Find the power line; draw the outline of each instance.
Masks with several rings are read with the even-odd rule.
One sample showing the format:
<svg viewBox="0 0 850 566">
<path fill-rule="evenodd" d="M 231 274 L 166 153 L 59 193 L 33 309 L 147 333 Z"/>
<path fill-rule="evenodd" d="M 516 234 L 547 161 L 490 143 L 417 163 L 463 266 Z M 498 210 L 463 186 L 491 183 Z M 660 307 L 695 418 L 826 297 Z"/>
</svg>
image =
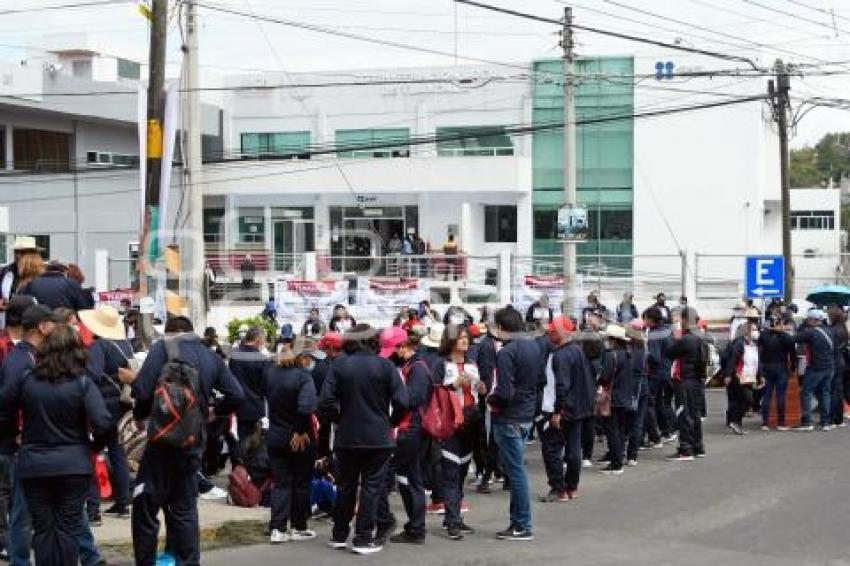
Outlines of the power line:
<svg viewBox="0 0 850 566">
<path fill-rule="evenodd" d="M 127 4 L 133 0 L 93 0 L 81 2 L 26 8 L 19 8 L 0 11 L 0 15 L 7 15 L 57 10 L 83 8 L 88 7 Z"/>
<path fill-rule="evenodd" d="M 850 18 L 841 15 L 837 13 L 832 8 L 828 10 L 824 8 L 813 6 L 799 0 L 785 0 L 785 1 L 798 6 L 804 7 L 817 12 L 822 13 L 834 19 L 836 18 L 850 22 Z"/>
<path fill-rule="evenodd" d="M 834 32 L 841 31 L 844 33 L 849 33 L 844 30 L 840 30 L 837 26 L 828 24 L 807 18 L 795 13 L 782 10 L 774 7 L 768 6 L 755 0 L 743 0 L 744 2 L 763 9 L 797 19 L 801 21 L 806 22 L 829 29 Z"/>
<path fill-rule="evenodd" d="M 614 0 L 605 0 L 606 3 L 628 10 L 644 14 L 657 19 L 674 22 L 691 28 L 709 32 L 720 36 L 745 42 L 763 49 L 771 49 L 788 54 L 817 60 L 817 58 L 812 58 L 800 53 L 781 48 L 774 47 L 747 39 L 736 35 L 714 30 L 710 28 L 681 20 L 658 14 L 621 3 Z"/>
<path fill-rule="evenodd" d="M 686 52 L 732 61 L 736 61 L 746 63 L 756 70 L 761 70 L 753 61 L 745 57 L 730 55 L 722 53 L 663 42 L 622 33 L 574 24 L 571 26 L 575 29 L 606 36 Z M 472 0 L 454 0 L 455 2 L 514 16 L 555 25 L 562 25 L 561 21 L 482 3 Z"/>
</svg>

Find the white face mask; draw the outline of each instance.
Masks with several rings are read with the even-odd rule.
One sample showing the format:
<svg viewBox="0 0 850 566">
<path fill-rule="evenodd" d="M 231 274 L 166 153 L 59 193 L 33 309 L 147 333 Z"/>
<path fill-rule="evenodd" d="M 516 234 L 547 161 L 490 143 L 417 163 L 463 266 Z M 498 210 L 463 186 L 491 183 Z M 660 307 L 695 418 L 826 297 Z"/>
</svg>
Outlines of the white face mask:
<svg viewBox="0 0 850 566">
<path fill-rule="evenodd" d="M 760 336 L 760 332 L 757 330 L 752 330 L 750 334 L 750 338 L 754 341 L 758 340 Z"/>
<path fill-rule="evenodd" d="M 451 324 L 456 325 L 462 325 L 465 321 L 465 317 L 461 315 L 455 314 L 454 314 L 450 316 L 449 320 Z"/>
</svg>

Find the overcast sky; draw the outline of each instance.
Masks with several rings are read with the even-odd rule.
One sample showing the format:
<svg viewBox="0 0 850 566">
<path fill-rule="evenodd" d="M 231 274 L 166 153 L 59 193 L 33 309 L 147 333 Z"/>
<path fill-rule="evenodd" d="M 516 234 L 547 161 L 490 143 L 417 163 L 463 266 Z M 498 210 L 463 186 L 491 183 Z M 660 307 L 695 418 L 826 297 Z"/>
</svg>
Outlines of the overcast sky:
<svg viewBox="0 0 850 566">
<path fill-rule="evenodd" d="M 447 56 L 423 53 L 340 38 L 201 9 L 201 62 L 205 83 L 216 84 L 220 75 L 256 69 L 293 72 L 456 64 L 472 63 L 464 57 L 522 63 L 536 58 L 560 56 L 556 27 L 456 4 L 450 0 L 207 0 L 236 10 L 335 28 L 342 31 L 447 52 Z M 758 59 L 759 64 L 768 65 L 777 57 L 802 64 L 848 61 L 848 65 L 828 67 L 847 75 L 794 78 L 792 86 L 794 96 L 850 97 L 850 0 L 579 0 L 571 3 L 579 24 Z M 68 3 L 72 0 L 0 0 L 0 57 L 17 58 L 20 47 L 48 48 L 52 33 L 87 33 L 94 44 L 120 55 L 141 59 L 147 55 L 147 24 L 133 4 L 2 15 L 2 11 Z M 577 48 L 579 55 L 635 54 L 637 73 L 652 73 L 659 49 L 579 31 Z M 792 143 L 796 146 L 815 142 L 828 131 L 850 131 L 850 110 L 818 109 L 806 115 Z M 484 0 L 490 3 L 557 19 L 563 14 L 563 3 L 556 0 Z M 169 61 L 179 61 L 179 36 L 175 17 L 170 33 Z M 743 64 L 718 60 L 713 68 L 736 68 Z M 765 89 L 764 78 L 753 78 L 753 93 Z"/>
</svg>

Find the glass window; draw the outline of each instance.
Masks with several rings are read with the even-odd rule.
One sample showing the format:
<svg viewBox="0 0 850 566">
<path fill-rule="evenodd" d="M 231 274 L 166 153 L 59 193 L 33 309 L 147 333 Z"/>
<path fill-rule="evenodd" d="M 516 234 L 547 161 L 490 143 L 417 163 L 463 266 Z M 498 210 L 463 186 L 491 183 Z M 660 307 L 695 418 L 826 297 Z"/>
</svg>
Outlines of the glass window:
<svg viewBox="0 0 850 566">
<path fill-rule="evenodd" d="M 45 260 L 49 260 L 51 258 L 50 239 L 50 235 L 34 235 L 36 245 L 40 250 L 41 255 Z"/>
<path fill-rule="evenodd" d="M 410 153 L 409 141 L 410 137 L 410 128 L 385 128 L 383 129 L 345 129 L 337 130 L 335 134 L 339 157 L 354 158 L 358 157 L 362 158 L 366 157 L 373 158 L 409 157 Z"/>
<path fill-rule="evenodd" d="M 488 126 L 486 127 L 445 127 L 436 129 L 438 156 L 508 156 L 514 153 L 511 139 L 502 126 Z"/>
<path fill-rule="evenodd" d="M 141 77 L 141 64 L 134 61 L 121 58 L 118 58 L 118 64 L 117 68 L 118 76 L 121 78 L 133 80 L 139 80 Z"/>
<path fill-rule="evenodd" d="M 265 243 L 265 218 L 263 209 L 240 209 L 238 219 L 239 243 Z"/>
<path fill-rule="evenodd" d="M 484 207 L 485 225 L 485 237 L 484 241 L 490 243 L 515 243 L 517 240 L 517 206 L 493 206 L 487 205 Z"/>
<path fill-rule="evenodd" d="M 533 214 L 534 230 L 534 239 L 554 240 L 557 239 L 557 217 L 558 211 L 555 209 L 535 209 Z"/>
<path fill-rule="evenodd" d="M 833 211 L 816 210 L 818 211 L 795 211 L 791 213 L 790 221 L 792 230 L 835 230 L 835 215 Z"/>
<path fill-rule="evenodd" d="M 285 158 L 310 159 L 310 132 L 306 131 L 296 132 L 242 133 L 240 137 L 241 141 L 241 154 L 247 158 Z"/>
<path fill-rule="evenodd" d="M 223 230 L 222 223 L 225 212 L 223 208 L 205 208 L 203 211 L 203 221 L 204 241 L 207 243 L 216 243 L 222 241 L 223 237 Z"/>
</svg>

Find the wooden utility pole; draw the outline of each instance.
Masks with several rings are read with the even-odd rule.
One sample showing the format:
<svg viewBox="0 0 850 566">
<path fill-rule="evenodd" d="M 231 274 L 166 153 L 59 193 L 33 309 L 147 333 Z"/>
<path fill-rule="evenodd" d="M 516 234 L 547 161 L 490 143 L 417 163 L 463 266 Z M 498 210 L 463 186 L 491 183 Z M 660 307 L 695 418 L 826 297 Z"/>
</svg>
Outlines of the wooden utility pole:
<svg viewBox="0 0 850 566">
<path fill-rule="evenodd" d="M 168 18 L 168 0 L 152 0 L 150 22 L 149 73 L 147 111 L 146 170 L 144 205 L 138 262 L 139 272 L 140 297 L 145 300 L 149 295 L 147 280 L 150 269 L 149 261 L 159 246 L 155 240 L 158 236 L 156 231 L 159 223 L 158 212 L 161 189 L 160 185 L 163 147 L 163 134 L 164 94 L 165 63 Z M 142 312 L 142 340 L 147 344 L 152 337 L 152 313 Z"/>
<path fill-rule="evenodd" d="M 769 95 L 772 103 L 774 119 L 777 124 L 780 144 L 782 239 L 782 250 L 785 266 L 784 284 L 785 288 L 785 301 L 790 304 L 793 300 L 794 294 L 794 274 L 792 250 L 789 155 L 788 136 L 788 112 L 790 108 L 789 94 L 790 90 L 790 80 L 787 67 L 780 58 L 775 61 L 776 81 L 769 81 Z"/>
</svg>

